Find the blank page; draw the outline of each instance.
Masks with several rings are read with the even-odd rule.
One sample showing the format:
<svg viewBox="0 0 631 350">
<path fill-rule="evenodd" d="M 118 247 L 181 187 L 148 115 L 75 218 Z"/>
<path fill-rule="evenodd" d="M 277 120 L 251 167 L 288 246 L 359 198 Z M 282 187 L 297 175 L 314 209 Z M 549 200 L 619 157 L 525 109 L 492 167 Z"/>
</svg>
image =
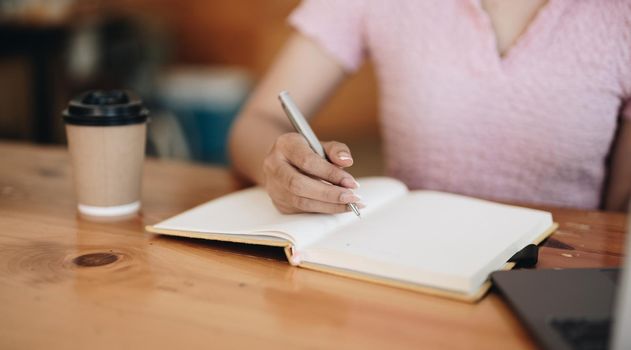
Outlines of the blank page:
<svg viewBox="0 0 631 350">
<path fill-rule="evenodd" d="M 451 194 L 426 191 L 413 192 L 376 212 L 359 223 L 348 226 L 327 236 L 305 249 L 301 254 L 304 261 L 350 270 L 369 275 L 378 276 L 469 294 L 476 291 L 492 271 L 500 269 L 514 253 L 531 243 L 553 225 L 551 214 L 546 212 L 494 203 Z"/>
<path fill-rule="evenodd" d="M 207 233 L 216 233 L 242 235 L 267 235 L 284 239 L 293 243 L 297 249 L 310 244 L 344 225 L 361 221 L 351 212 L 334 215 L 320 214 L 302 214 L 284 215 L 277 210 L 265 190 L 259 187 L 255 187 L 233 193 L 201 205 L 153 226 L 158 229 Z M 362 212 L 364 216 L 369 216 L 371 212 L 398 197 L 404 196 L 408 189 L 401 182 L 387 178 L 376 177 L 360 179 L 361 187 L 357 192 L 363 197 L 367 207 Z"/>
</svg>

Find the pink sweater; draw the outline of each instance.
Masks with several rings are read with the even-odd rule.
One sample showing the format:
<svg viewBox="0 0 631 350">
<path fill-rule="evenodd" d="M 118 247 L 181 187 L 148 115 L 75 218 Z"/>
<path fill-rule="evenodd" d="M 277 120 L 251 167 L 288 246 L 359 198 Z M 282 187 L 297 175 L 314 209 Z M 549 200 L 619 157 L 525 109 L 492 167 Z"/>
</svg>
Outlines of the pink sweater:
<svg viewBox="0 0 631 350">
<path fill-rule="evenodd" d="M 379 82 L 381 122 L 388 173 L 404 181 L 410 188 L 439 190 L 492 199 L 584 208 L 598 208 L 606 172 L 606 161 L 616 130 L 619 117 L 631 118 L 631 7 L 631 0 L 550 0 L 511 49 L 502 58 L 498 54 L 490 20 L 477 0 L 306 0 L 296 9 L 289 20 L 294 27 L 317 42 L 349 72 L 355 71 L 367 55 L 373 60 Z"/>
</svg>

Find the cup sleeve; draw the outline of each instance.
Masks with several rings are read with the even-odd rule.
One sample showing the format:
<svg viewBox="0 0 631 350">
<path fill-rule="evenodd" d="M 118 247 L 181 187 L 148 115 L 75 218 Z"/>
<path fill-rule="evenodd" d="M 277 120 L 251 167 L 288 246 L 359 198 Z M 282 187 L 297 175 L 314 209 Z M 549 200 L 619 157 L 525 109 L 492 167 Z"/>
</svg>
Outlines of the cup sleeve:
<svg viewBox="0 0 631 350">
<path fill-rule="evenodd" d="M 363 0 L 303 0 L 301 4 L 291 13 L 288 19 L 289 24 L 302 34 L 312 39 L 339 62 L 345 71 L 351 73 L 357 70 L 363 61 L 365 54 L 363 19 Z"/>
</svg>

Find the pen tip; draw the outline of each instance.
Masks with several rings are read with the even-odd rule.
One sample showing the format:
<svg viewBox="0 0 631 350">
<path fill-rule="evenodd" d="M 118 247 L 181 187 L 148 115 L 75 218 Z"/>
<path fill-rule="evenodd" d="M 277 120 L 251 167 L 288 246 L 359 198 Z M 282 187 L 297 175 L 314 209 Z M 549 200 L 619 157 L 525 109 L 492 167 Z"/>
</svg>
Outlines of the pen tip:
<svg viewBox="0 0 631 350">
<path fill-rule="evenodd" d="M 357 217 L 361 219 L 361 215 L 359 210 L 358 210 L 357 206 L 353 204 L 349 204 L 350 209 L 354 212 Z"/>
</svg>

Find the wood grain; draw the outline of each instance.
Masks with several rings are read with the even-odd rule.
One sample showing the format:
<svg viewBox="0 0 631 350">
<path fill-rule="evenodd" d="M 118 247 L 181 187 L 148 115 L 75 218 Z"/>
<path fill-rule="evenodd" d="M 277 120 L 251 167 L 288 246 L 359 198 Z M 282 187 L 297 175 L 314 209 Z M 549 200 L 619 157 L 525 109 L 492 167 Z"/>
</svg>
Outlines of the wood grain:
<svg viewBox="0 0 631 350">
<path fill-rule="evenodd" d="M 327 348 L 376 349 L 384 348 L 533 349 L 534 345 L 526 332 L 497 295 L 490 294 L 476 306 L 292 267 L 286 262 L 280 249 L 162 237 L 144 233 L 143 227 L 238 188 L 240 184 L 225 170 L 182 163 L 152 160 L 145 162 L 142 216 L 123 222 L 88 222 L 76 216 L 68 155 L 64 148 L 44 148 L 21 144 L 0 143 L 0 301 L 2 308 L 0 323 L 0 349 L 145 348 Z M 541 251 L 539 267 L 617 266 L 621 263 L 626 218 L 622 214 L 550 208 L 551 212 L 561 227 L 545 244 Z"/>
</svg>

